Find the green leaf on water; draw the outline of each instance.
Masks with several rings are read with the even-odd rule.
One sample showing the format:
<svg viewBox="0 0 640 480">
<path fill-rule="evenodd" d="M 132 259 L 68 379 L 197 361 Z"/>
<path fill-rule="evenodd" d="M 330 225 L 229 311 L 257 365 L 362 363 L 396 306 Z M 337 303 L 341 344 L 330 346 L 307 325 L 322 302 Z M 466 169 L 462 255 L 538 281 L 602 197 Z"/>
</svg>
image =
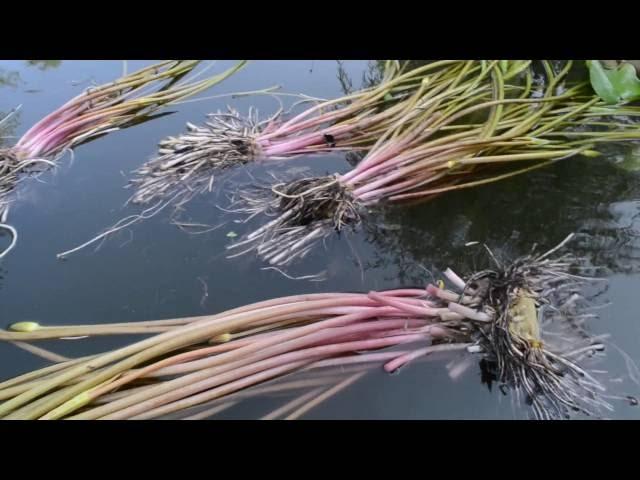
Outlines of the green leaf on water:
<svg viewBox="0 0 640 480">
<path fill-rule="evenodd" d="M 592 60 L 587 62 L 590 74 L 590 80 L 593 88 L 600 98 L 609 104 L 615 104 L 628 102 L 640 99 L 640 84 L 635 67 L 631 64 L 627 63 L 620 64 L 617 68 L 611 69 L 605 69 L 600 60 Z"/>
<path fill-rule="evenodd" d="M 229 232 L 228 232 L 226 236 L 229 238 L 233 238 L 237 237 L 237 234 L 235 232 L 231 231 Z"/>
</svg>

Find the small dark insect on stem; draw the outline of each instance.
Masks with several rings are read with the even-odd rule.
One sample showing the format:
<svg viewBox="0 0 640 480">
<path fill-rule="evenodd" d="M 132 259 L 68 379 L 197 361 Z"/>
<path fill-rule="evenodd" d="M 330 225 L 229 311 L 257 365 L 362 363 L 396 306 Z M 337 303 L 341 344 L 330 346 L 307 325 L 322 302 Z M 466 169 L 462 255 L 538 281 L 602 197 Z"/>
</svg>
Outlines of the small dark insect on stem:
<svg viewBox="0 0 640 480">
<path fill-rule="evenodd" d="M 332 135 L 328 134 L 324 134 L 324 139 L 328 146 L 332 148 L 336 147 L 336 144 L 335 139 Z"/>
</svg>

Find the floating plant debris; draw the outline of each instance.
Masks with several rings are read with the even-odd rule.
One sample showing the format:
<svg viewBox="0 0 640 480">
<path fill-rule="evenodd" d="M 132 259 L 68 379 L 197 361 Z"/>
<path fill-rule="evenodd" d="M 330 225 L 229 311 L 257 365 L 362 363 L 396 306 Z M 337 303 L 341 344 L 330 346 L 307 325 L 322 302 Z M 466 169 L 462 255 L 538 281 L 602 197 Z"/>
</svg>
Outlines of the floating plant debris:
<svg viewBox="0 0 640 480">
<path fill-rule="evenodd" d="M 18 184 L 27 178 L 55 166 L 58 159 L 77 146 L 112 131 L 120 129 L 147 118 L 162 107 L 203 91 L 222 81 L 243 67 L 245 62 L 241 62 L 224 72 L 199 81 L 190 81 L 188 76 L 201 61 L 166 61 L 146 67 L 107 84 L 89 88 L 35 124 L 12 147 L 0 149 L 0 218 L 4 224 L 11 200 L 11 196 Z M 12 115 L 11 111 L 4 119 L 0 119 L 0 126 Z M 15 242 L 2 252 L 3 257 L 13 246 Z"/>
<path fill-rule="evenodd" d="M 359 224 L 365 212 L 379 205 L 421 201 L 449 192 L 484 185 L 528 172 L 577 155 L 598 157 L 597 145 L 601 142 L 640 139 L 640 128 L 633 122 L 624 127 L 616 123 L 616 116 L 632 110 L 606 109 L 584 82 L 573 86 L 564 86 L 572 65 L 569 61 L 557 71 L 549 62 L 544 63 L 547 77 L 540 95 L 533 95 L 531 73 L 527 71 L 524 87 L 507 84 L 498 61 L 488 63 L 470 62 L 450 66 L 440 73 L 437 88 L 427 81 L 401 104 L 405 105 L 404 115 L 393 127 L 386 130 L 359 163 L 347 173 L 282 181 L 273 185 L 239 188 L 233 195 L 230 210 L 252 217 L 260 216 L 267 219 L 265 224 L 229 247 L 237 255 L 251 252 L 274 266 L 286 266 L 303 257 L 317 244 L 333 233 Z M 592 121 L 593 114 L 606 119 L 593 123 L 615 127 L 607 130 L 584 130 Z"/>
<path fill-rule="evenodd" d="M 543 254 L 534 253 L 511 261 L 496 262 L 493 268 L 476 272 L 464 280 L 448 268 L 444 273 L 452 289 L 447 289 L 442 285 L 364 293 L 328 293 L 297 295 L 265 301 L 208 316 L 156 321 L 84 326 L 44 326 L 0 332 L 0 340 L 25 342 L 80 336 L 143 334 L 156 334 L 113 351 L 65 361 L 0 383 L 0 417 L 8 419 L 150 419 L 176 414 L 208 402 L 226 401 L 251 387 L 298 372 L 310 371 L 306 379 L 318 388 L 313 372 L 322 373 L 324 367 L 356 364 L 373 366 L 382 362 L 387 372 L 394 372 L 411 361 L 438 352 L 458 351 L 477 356 L 483 367 L 483 377 L 525 396 L 536 418 L 565 418 L 576 413 L 598 415 L 610 408 L 603 386 L 583 363 L 590 361 L 590 352 L 603 350 L 602 344 L 584 328 L 582 305 L 590 303 L 579 293 L 584 285 L 601 280 L 572 274 L 582 261 L 569 254 L 555 255 L 572 237 Z"/>
</svg>

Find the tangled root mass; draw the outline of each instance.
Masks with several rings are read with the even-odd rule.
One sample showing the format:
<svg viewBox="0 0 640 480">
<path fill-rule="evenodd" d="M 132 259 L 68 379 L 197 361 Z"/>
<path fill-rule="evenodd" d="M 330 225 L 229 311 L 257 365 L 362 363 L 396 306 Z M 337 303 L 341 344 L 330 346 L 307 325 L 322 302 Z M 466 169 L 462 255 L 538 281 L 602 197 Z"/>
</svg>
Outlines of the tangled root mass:
<svg viewBox="0 0 640 480">
<path fill-rule="evenodd" d="M 576 411 L 592 416 L 612 407 L 605 401 L 603 384 L 579 365 L 578 361 L 605 349 L 603 345 L 582 327 L 584 314 L 579 306 L 587 300 L 579 293 L 584 285 L 597 280 L 571 274 L 570 270 L 580 265 L 581 260 L 568 255 L 552 260 L 548 258 L 548 253 L 543 255 L 530 254 L 504 266 L 495 261 L 498 268 L 475 273 L 467 283 L 467 288 L 481 296 L 482 309 L 495 312 L 493 321 L 477 328 L 480 343 L 488 354 L 485 368 L 488 364 L 499 381 L 515 390 L 517 394 L 523 393 L 538 419 L 556 419 L 567 418 Z M 522 304 L 528 302 L 534 305 L 533 315 L 523 313 Z"/>
<path fill-rule="evenodd" d="M 130 184 L 135 190 L 130 202 L 138 204 L 147 204 L 182 192 L 184 197 L 188 197 L 211 190 L 216 175 L 230 168 L 248 163 L 261 156 L 260 149 L 254 139 L 260 130 L 261 126 L 257 119 L 257 112 L 252 110 L 247 118 L 243 118 L 233 108 L 227 113 L 220 113 L 208 115 L 209 120 L 203 127 L 187 123 L 187 132 L 177 137 L 170 137 L 159 143 L 159 155 L 136 170 Z"/>
<path fill-rule="evenodd" d="M 275 218 L 230 247 L 230 249 L 246 248 L 233 256 L 237 256 L 253 251 L 262 259 L 275 266 L 285 266 L 297 259 L 303 258 L 316 244 L 336 231 L 340 232 L 348 227 L 357 225 L 361 220 L 361 209 L 348 188 L 343 185 L 337 176 L 305 178 L 268 187 L 258 187 L 238 192 L 234 203 L 236 210 L 252 218 L 257 215 L 262 215 Z"/>
</svg>

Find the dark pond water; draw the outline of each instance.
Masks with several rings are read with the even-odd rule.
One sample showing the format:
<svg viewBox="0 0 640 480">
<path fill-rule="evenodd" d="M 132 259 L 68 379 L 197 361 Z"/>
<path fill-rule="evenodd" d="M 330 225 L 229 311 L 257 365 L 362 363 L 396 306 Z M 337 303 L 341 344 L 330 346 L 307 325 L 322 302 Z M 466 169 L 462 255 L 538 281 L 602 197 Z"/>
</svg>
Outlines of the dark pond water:
<svg viewBox="0 0 640 480">
<path fill-rule="evenodd" d="M 640 176 L 617 165 L 632 153 L 631 147 L 613 148 L 607 158 L 574 159 L 531 174 L 485 187 L 446 195 L 424 205 L 381 212 L 358 232 L 333 241 L 295 267 L 306 274 L 327 270 L 326 282 L 294 281 L 272 270 L 261 270 L 262 264 L 253 258 L 226 259 L 224 249 L 231 241 L 228 232 L 244 233 L 243 226 L 230 224 L 203 235 L 188 235 L 169 223 L 163 213 L 107 240 L 97 252 L 92 246 L 62 261 L 55 254 L 81 244 L 136 209 L 123 206 L 131 191 L 123 188 L 131 171 L 153 155 L 160 139 L 183 131 L 185 122 L 201 123 L 205 114 L 230 105 L 245 113 L 252 104 L 265 116 L 274 112 L 279 104 L 269 96 L 247 98 L 218 98 L 171 107 L 172 115 L 106 136 L 78 148 L 73 163 L 67 156 L 58 169 L 24 185 L 10 212 L 10 222 L 21 234 L 16 248 L 0 264 L 0 318 L 3 324 L 32 319 L 43 324 L 71 324 L 139 321 L 214 313 L 259 300 L 298 293 L 328 291 L 360 291 L 424 284 L 432 279 L 426 271 L 451 267 L 463 273 L 480 263 L 481 250 L 464 245 L 472 241 L 484 242 L 501 254 L 518 255 L 527 252 L 534 242 L 550 248 L 572 232 L 578 232 L 577 249 L 605 268 L 610 281 L 605 296 L 612 303 L 593 326 L 594 332 L 611 334 L 611 341 L 640 363 L 640 321 L 635 299 L 640 289 Z M 460 355 L 443 355 L 405 367 L 398 375 L 388 375 L 377 367 L 356 383 L 309 412 L 304 418 L 497 419 L 525 418 L 527 411 L 483 384 L 477 361 L 455 382 L 449 378 L 446 366 Z M 42 63 L 0 60 L 0 113 L 24 105 L 7 135 L 19 135 L 39 119 L 91 84 L 109 81 L 122 73 L 120 61 L 69 61 Z M 287 92 L 329 98 L 342 94 L 336 61 L 258 61 L 208 92 L 206 96 L 259 89 L 278 84 Z M 0 378 L 6 378 L 42 365 L 42 361 L 10 345 L 0 344 Z M 629 380 L 625 360 L 612 349 L 600 368 L 610 371 L 611 387 L 615 393 L 637 395 L 640 388 Z M 217 226 L 224 216 L 215 206 L 223 198 L 224 189 L 190 204 L 185 218 Z M 344 157 L 300 159 L 270 168 L 275 173 L 305 166 L 320 174 L 350 168 Z M 219 418 L 258 418 L 277 405 L 277 398 L 259 397 L 219 414 Z M 52 349 L 65 354 L 80 354 L 114 346 L 116 340 L 98 339 L 55 344 Z M 357 87 L 368 62 L 350 61 L 343 64 Z M 640 418 L 639 408 L 616 402 L 615 418 Z M 260 175 L 261 166 L 236 173 L 229 180 L 248 181 L 248 173 Z M 129 61 L 130 70 L 151 62 Z M 226 61 L 215 66 L 221 71 L 233 63 Z M 2 246 L 10 239 L 0 235 Z M 203 297 L 205 283 L 209 294 Z"/>
</svg>

